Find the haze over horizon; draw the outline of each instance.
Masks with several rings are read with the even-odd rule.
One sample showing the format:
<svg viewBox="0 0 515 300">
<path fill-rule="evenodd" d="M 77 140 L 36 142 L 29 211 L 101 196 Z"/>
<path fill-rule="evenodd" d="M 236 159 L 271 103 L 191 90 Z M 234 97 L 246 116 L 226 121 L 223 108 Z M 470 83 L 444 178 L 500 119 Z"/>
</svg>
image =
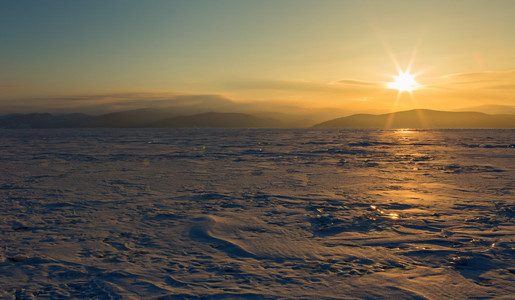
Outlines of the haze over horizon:
<svg viewBox="0 0 515 300">
<path fill-rule="evenodd" d="M 206 103 L 211 106 L 226 103 L 249 107 L 256 111 L 288 112 L 289 108 L 306 111 L 333 108 L 347 115 L 354 113 L 380 113 L 421 108 L 441 110 L 455 110 L 478 107 L 514 106 L 515 76 L 515 41 L 513 37 L 515 1 L 500 0 L 488 1 L 253 1 L 61 1 L 45 2 L 29 1 L 2 1 L 0 7 L 0 115 L 19 112 L 72 112 L 101 113 L 150 107 L 165 108 L 183 101 Z M 401 71 L 411 74 L 416 82 L 404 90 L 392 84 Z"/>
</svg>

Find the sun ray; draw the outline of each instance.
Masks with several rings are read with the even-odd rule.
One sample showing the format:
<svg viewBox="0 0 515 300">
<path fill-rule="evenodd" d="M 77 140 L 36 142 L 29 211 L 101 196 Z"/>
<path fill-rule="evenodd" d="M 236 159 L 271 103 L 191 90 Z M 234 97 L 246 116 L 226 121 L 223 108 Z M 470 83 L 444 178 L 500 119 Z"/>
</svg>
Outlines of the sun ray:
<svg viewBox="0 0 515 300">
<path fill-rule="evenodd" d="M 422 32 L 426 30 L 423 28 L 421 28 L 420 33 L 416 42 L 413 49 L 412 54 L 409 61 L 408 66 L 406 71 L 409 72 L 410 72 L 412 67 L 414 63 L 420 47 L 421 47 L 423 40 L 424 33 Z M 400 72 L 400 69 L 397 70 Z"/>
<path fill-rule="evenodd" d="M 392 113 L 386 121 L 385 128 L 391 128 L 395 120 L 395 115 L 393 112 L 399 107 L 403 95 L 407 92 L 413 108 L 420 108 L 414 93 L 415 90 L 423 86 L 414 79 L 420 74 L 420 71 L 415 73 L 412 72 L 419 50 L 423 42 L 426 30 L 427 30 L 427 25 L 421 26 L 419 34 L 416 40 L 407 65 L 404 70 L 401 68 L 400 63 L 384 32 L 383 32 L 376 19 L 370 18 L 369 22 L 370 22 L 386 54 L 388 55 L 398 74 L 397 76 L 393 76 L 394 80 L 393 82 L 386 83 L 386 88 L 397 90 L 397 94 L 392 106 Z M 427 125 L 427 121 L 423 114 L 417 109 L 417 115 L 421 123 L 425 128 Z"/>
</svg>

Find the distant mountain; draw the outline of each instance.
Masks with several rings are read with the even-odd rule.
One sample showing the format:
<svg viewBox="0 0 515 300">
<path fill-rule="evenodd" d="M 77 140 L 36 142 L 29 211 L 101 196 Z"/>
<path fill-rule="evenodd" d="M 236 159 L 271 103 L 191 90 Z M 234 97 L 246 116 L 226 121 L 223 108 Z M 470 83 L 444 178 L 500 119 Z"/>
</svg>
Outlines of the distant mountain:
<svg viewBox="0 0 515 300">
<path fill-rule="evenodd" d="M 46 113 L 33 113 L 31 114 L 14 114 L 6 115 L 0 118 L 0 128 L 51 128 L 74 127 L 82 127 L 84 123 L 88 122 L 92 117 L 88 115 L 76 113 L 56 116 Z"/>
<path fill-rule="evenodd" d="M 163 120 L 152 124 L 151 127 L 156 127 L 165 128 L 170 127 L 179 128 L 183 127 L 204 128 L 265 128 L 283 127 L 286 125 L 275 119 L 257 117 L 249 114 L 237 113 L 222 113 L 208 112 L 210 113 L 205 113 L 188 116 L 179 116 Z"/>
<path fill-rule="evenodd" d="M 149 127 L 156 128 L 166 128 L 170 127 L 179 128 L 193 127 L 200 128 L 210 127 L 217 128 L 266 128 L 293 127 L 287 122 L 283 122 L 273 118 L 260 117 L 249 114 L 237 113 L 217 113 L 213 112 L 182 116 L 178 116 L 171 111 L 156 109 L 138 109 L 95 116 L 80 114 L 54 115 L 48 113 L 26 114 L 13 114 L 0 116 L 0 128 L 145 128 Z"/>
<path fill-rule="evenodd" d="M 276 112 L 264 112 L 260 113 L 255 113 L 252 115 L 263 118 L 270 119 L 280 120 L 283 126 L 289 128 L 306 128 L 310 127 L 314 124 L 327 119 L 327 118 L 316 121 L 309 116 L 301 115 L 294 115 Z"/>
<path fill-rule="evenodd" d="M 55 115 L 47 113 L 19 114 L 12 114 L 0 117 L 0 128 L 133 128 L 146 127 L 150 124 L 173 116 L 172 112 L 156 109 L 138 109 L 135 110 L 110 113 L 98 116 L 74 113 L 75 114 Z"/>
<path fill-rule="evenodd" d="M 314 127 L 325 128 L 515 128 L 515 115 L 491 115 L 475 112 L 451 112 L 420 109 L 412 110 L 378 115 L 364 114 L 358 114 L 335 119 L 314 125 Z"/>
<path fill-rule="evenodd" d="M 174 113 L 166 110 L 158 109 L 138 109 L 134 110 L 110 113 L 92 117 L 81 125 L 84 127 L 103 128 L 134 128 L 147 127 L 151 124 L 175 116 Z"/>
<path fill-rule="evenodd" d="M 0 116 L 0 128 L 186 128 L 190 127 L 199 128 L 299 128 L 311 126 L 310 120 L 281 114 L 263 113 L 258 115 L 232 112 L 227 113 L 213 112 L 199 113 L 190 115 L 180 114 L 168 109 L 138 109 L 95 116 L 76 113 L 63 115 L 54 115 L 46 113 L 20 114 L 12 114 Z M 318 124 L 313 127 L 326 128 L 515 128 L 515 115 L 505 114 L 492 115 L 476 112 L 449 112 L 421 109 L 384 114 L 358 114 L 335 119 Z"/>
<path fill-rule="evenodd" d="M 481 106 L 477 106 L 459 109 L 455 110 L 455 111 L 476 112 L 482 112 L 488 114 L 511 114 L 515 115 L 515 106 L 505 105 L 479 105 Z"/>
</svg>

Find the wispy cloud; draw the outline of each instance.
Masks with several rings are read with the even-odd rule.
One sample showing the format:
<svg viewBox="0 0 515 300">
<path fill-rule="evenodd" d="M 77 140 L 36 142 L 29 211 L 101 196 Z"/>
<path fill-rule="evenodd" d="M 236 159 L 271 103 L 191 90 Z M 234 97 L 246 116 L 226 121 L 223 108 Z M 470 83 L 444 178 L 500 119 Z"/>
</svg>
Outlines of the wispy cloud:
<svg viewBox="0 0 515 300">
<path fill-rule="evenodd" d="M 46 112 L 59 114 L 76 112 L 92 114 L 103 114 L 111 112 L 148 108 L 155 108 L 168 109 L 171 113 L 184 114 L 193 114 L 211 111 L 224 112 L 259 113 L 267 114 L 274 113 L 286 116 L 290 115 L 320 121 L 345 115 L 345 111 L 340 108 L 317 108 L 298 102 L 289 102 L 285 100 L 241 101 L 235 101 L 221 94 L 199 94 L 155 91 L 157 92 L 108 93 L 101 93 L 85 95 L 72 95 L 63 97 L 45 98 L 29 98 L 18 101 L 0 101 L 1 111 L 0 115 L 11 113 L 37 113 Z"/>
<path fill-rule="evenodd" d="M 328 84 L 308 81 L 298 80 L 249 80 L 245 81 L 232 81 L 224 83 L 222 86 L 226 88 L 240 90 L 259 90 L 282 91 L 317 91 L 326 90 L 331 87 Z"/>
<path fill-rule="evenodd" d="M 504 89 L 511 90 L 515 87 L 515 70 L 507 70 L 503 71 L 491 71 L 467 73 L 458 73 L 442 76 L 438 78 L 434 78 L 431 83 L 427 85 L 428 87 L 458 90 L 464 90 L 462 89 L 473 90 L 491 89 L 502 90 Z"/>
<path fill-rule="evenodd" d="M 34 98 L 19 99 L 15 101 L 1 100 L 2 110 L 6 112 L 71 112 L 102 113 L 114 111 L 127 110 L 143 108 L 166 108 L 172 106 L 203 106 L 207 108 L 215 105 L 218 107 L 232 103 L 233 101 L 221 95 L 211 94 L 189 94 L 174 92 L 156 91 L 154 92 L 103 93 L 83 95 L 74 95 L 58 97 Z"/>
<path fill-rule="evenodd" d="M 379 82 L 363 81 L 350 79 L 343 79 L 332 83 L 333 85 L 350 86 L 358 86 L 374 88 L 383 88 L 385 87 L 385 83 Z"/>
<path fill-rule="evenodd" d="M 443 76 L 431 78 L 426 78 L 421 82 L 422 87 L 414 91 L 414 95 L 421 107 L 429 107 L 433 106 L 437 109 L 457 109 L 467 107 L 482 105 L 513 105 L 515 101 L 514 93 L 515 87 L 515 70 L 505 70 L 503 71 L 491 71 L 448 74 Z"/>
<path fill-rule="evenodd" d="M 224 86 L 229 88 L 240 89 L 265 90 L 283 90 L 306 91 L 329 91 L 351 89 L 355 89 L 356 87 L 367 88 L 384 88 L 385 83 L 367 81 L 363 81 L 351 79 L 344 79 L 330 82 L 320 82 L 297 80 L 265 80 L 243 81 L 234 81 L 226 83 Z"/>
<path fill-rule="evenodd" d="M 145 108 L 161 108 L 187 106 L 201 107 L 205 110 L 230 111 L 242 110 L 280 111 L 291 110 L 294 106 L 298 109 L 336 108 L 349 112 L 387 111 L 420 107 L 447 110 L 486 104 L 511 105 L 515 102 L 515 69 L 505 71 L 495 71 L 451 74 L 433 78 L 419 78 L 422 87 L 411 92 L 399 95 L 397 91 L 388 89 L 386 82 L 368 81 L 346 78 L 328 82 L 321 82 L 297 80 L 253 80 L 225 82 L 216 88 L 216 93 L 203 93 L 171 91 L 141 91 L 110 93 L 74 94 L 66 96 L 30 98 L 10 100 L 5 97 L 0 99 L 0 113 L 21 112 L 75 112 L 98 113 Z M 0 83 L 0 88 L 10 85 Z M 292 106 L 287 110 L 285 106 Z"/>
<path fill-rule="evenodd" d="M 325 82 L 320 82 L 297 80 L 265 80 L 243 81 L 234 81 L 225 83 L 222 87 L 234 90 L 250 97 L 257 95 L 262 95 L 261 99 L 266 99 L 266 97 L 284 99 L 288 99 L 301 102 L 312 102 L 307 105 L 328 105 L 332 106 L 336 105 L 343 108 L 348 107 L 357 99 L 361 102 L 366 98 L 369 100 L 375 97 L 377 93 L 385 92 L 386 83 L 356 80 L 352 79 L 342 79 L 337 81 Z"/>
</svg>

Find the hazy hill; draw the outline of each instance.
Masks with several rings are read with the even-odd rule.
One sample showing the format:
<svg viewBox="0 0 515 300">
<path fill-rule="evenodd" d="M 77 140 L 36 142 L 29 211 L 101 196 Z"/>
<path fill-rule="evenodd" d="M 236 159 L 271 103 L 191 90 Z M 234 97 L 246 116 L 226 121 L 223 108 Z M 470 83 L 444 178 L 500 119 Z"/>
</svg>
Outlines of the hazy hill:
<svg viewBox="0 0 515 300">
<path fill-rule="evenodd" d="M 359 114 L 335 119 L 314 125 L 314 127 L 333 128 L 515 128 L 515 115 L 491 115 L 475 112 L 450 112 L 420 109 L 412 110 L 378 115 L 364 114 Z"/>
<path fill-rule="evenodd" d="M 51 128 L 74 127 L 82 127 L 84 123 L 88 122 L 91 118 L 91 116 L 77 113 L 55 116 L 47 113 L 33 113 L 31 114 L 12 114 L 4 116 L 0 118 L 0 128 Z"/>
<path fill-rule="evenodd" d="M 147 127 L 151 124 L 174 116 L 173 112 L 159 109 L 138 109 L 134 110 L 110 113 L 92 117 L 81 125 L 84 127 L 105 128 L 134 128 Z"/>
<path fill-rule="evenodd" d="M 111 113 L 96 116 L 81 114 L 52 115 L 47 113 L 15 114 L 0 116 L 0 128 L 144 128 L 148 127 L 157 128 L 185 128 L 189 127 L 204 128 L 210 127 L 215 128 L 298 128 L 307 127 L 312 124 L 309 119 L 302 119 L 298 116 L 291 116 L 284 114 L 263 113 L 259 115 L 229 112 L 224 113 L 210 112 L 189 115 L 177 113 L 173 110 L 165 109 L 139 109 L 127 111 Z M 420 109 L 393 113 L 376 115 L 368 114 L 358 114 L 335 119 L 318 124 L 313 127 L 330 128 L 515 128 L 515 115 L 502 114 L 492 115 L 476 112 L 449 112 Z"/>
<path fill-rule="evenodd" d="M 136 110 L 126 111 L 112 113 L 96 116 L 76 113 L 72 114 L 58 115 L 54 115 L 47 113 L 19 114 L 13 114 L 0 117 L 0 128 L 132 128 L 146 127 L 150 124 L 173 116 L 173 113 L 164 110 L 152 109 L 140 109 Z"/>
<path fill-rule="evenodd" d="M 263 128 L 284 127 L 284 124 L 277 120 L 268 118 L 263 118 L 247 114 L 239 113 L 220 113 L 210 112 L 188 116 L 180 116 L 171 118 L 157 122 L 151 125 L 153 127 L 160 127 L 164 128 L 169 127 L 185 127 L 204 128 L 208 127 L 213 128 Z"/>
<path fill-rule="evenodd" d="M 138 109 L 95 116 L 80 114 L 54 115 L 46 113 L 28 114 L 13 114 L 0 117 L 0 128 L 145 128 L 149 127 L 156 128 L 185 128 L 189 127 L 198 128 L 269 128 L 292 127 L 290 123 L 267 117 L 260 117 L 248 114 L 240 113 L 220 113 L 212 112 L 182 116 L 176 116 L 173 111 L 153 109 Z"/>
<path fill-rule="evenodd" d="M 455 111 L 459 111 L 472 112 L 470 111 L 478 112 L 482 112 L 488 114 L 510 114 L 515 115 L 515 106 L 503 105 L 481 105 L 479 106 L 470 107 L 466 108 L 458 109 Z"/>
</svg>

